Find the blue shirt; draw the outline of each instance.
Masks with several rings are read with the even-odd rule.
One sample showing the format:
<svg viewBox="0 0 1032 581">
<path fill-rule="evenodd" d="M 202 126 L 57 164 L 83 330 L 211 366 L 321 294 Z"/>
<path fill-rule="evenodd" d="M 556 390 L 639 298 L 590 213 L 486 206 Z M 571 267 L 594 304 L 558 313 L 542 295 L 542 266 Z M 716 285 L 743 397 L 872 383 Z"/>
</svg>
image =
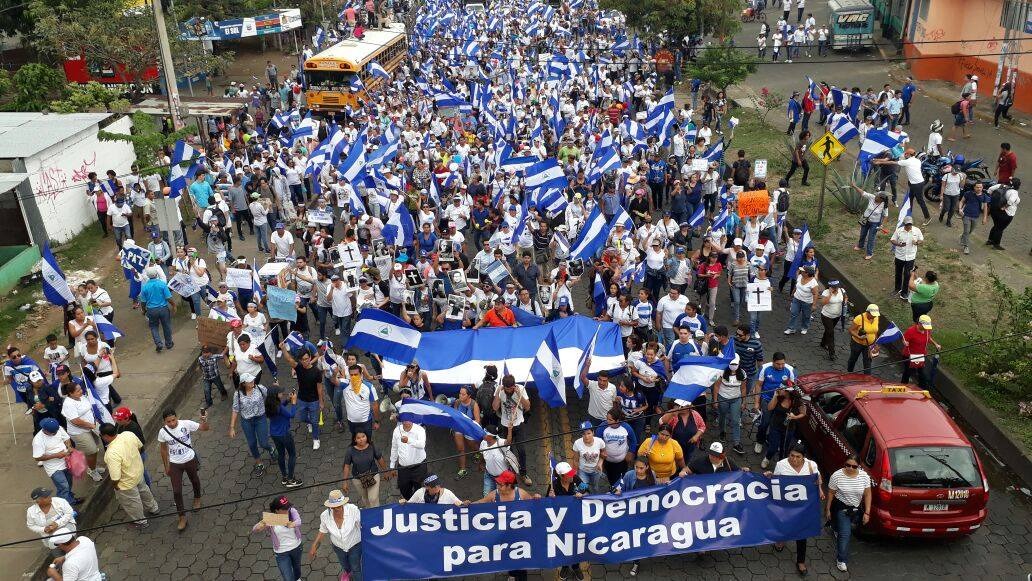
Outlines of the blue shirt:
<svg viewBox="0 0 1032 581">
<path fill-rule="evenodd" d="M 790 99 L 787 106 L 788 115 L 792 121 L 798 121 L 800 117 L 801 111 L 801 105 L 798 101 L 794 99 Z"/>
<path fill-rule="evenodd" d="M 142 286 L 139 297 L 147 309 L 154 309 L 168 306 L 167 300 L 171 299 L 171 294 L 166 283 L 159 279 L 155 278 L 149 280 Z"/>
<path fill-rule="evenodd" d="M 757 374 L 756 378 L 761 387 L 761 400 L 769 402 L 774 397 L 774 390 L 778 389 L 786 379 L 795 380 L 795 374 L 794 369 L 790 364 L 785 364 L 783 369 L 779 370 L 773 367 L 773 362 L 768 362 L 763 365 Z"/>
<path fill-rule="evenodd" d="M 190 194 L 201 209 L 206 209 L 209 205 L 209 199 L 213 194 L 212 186 L 205 181 L 196 181 L 189 186 Z"/>
<path fill-rule="evenodd" d="M 693 317 L 689 317 L 686 313 L 681 313 L 675 319 L 673 327 L 678 328 L 687 326 L 692 331 L 693 335 L 695 331 L 700 329 L 704 332 L 708 332 L 708 326 L 705 318 L 702 314 L 697 314 Z"/>
<path fill-rule="evenodd" d="M 679 341 L 675 341 L 671 346 L 669 350 L 668 357 L 671 363 L 672 369 L 677 369 L 682 358 L 689 356 L 695 356 L 699 355 L 696 345 L 692 342 L 686 343 L 682 343 Z"/>
<path fill-rule="evenodd" d="M 916 91 L 916 86 L 912 83 L 908 83 L 903 86 L 901 90 L 903 103 L 907 104 L 911 102 L 913 95 Z"/>
<path fill-rule="evenodd" d="M 665 161 L 659 160 L 651 162 L 647 174 L 647 180 L 649 183 L 662 184 L 665 180 L 665 176 L 667 164 Z"/>
<path fill-rule="evenodd" d="M 969 189 L 962 192 L 963 215 L 967 218 L 978 218 L 982 212 L 982 205 L 989 203 L 989 196 L 985 194 L 979 195 L 974 192 L 974 190 Z"/>
<path fill-rule="evenodd" d="M 603 213 L 608 216 L 616 214 L 620 208 L 620 197 L 614 192 L 610 192 L 602 195 L 602 205 Z"/>
<path fill-rule="evenodd" d="M 4 376 L 10 376 L 12 388 L 17 392 L 23 393 L 32 385 L 27 376 L 33 371 L 40 371 L 42 374 L 42 369 L 30 356 L 22 355 L 20 364 L 16 365 L 13 361 L 9 360 L 4 361 Z"/>
<path fill-rule="evenodd" d="M 286 436 L 289 432 L 291 420 L 295 414 L 296 405 L 283 405 L 282 403 L 279 407 L 279 413 L 269 418 L 269 432 L 270 436 Z"/>
</svg>

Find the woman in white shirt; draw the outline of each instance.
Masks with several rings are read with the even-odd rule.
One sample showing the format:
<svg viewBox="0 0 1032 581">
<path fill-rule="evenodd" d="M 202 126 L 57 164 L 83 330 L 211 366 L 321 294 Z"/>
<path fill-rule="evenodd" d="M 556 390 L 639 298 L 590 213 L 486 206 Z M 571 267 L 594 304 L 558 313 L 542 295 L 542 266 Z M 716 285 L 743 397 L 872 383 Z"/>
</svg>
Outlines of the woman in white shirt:
<svg viewBox="0 0 1032 581">
<path fill-rule="evenodd" d="M 360 577 L 362 569 L 361 560 L 361 545 L 360 510 L 354 505 L 350 503 L 340 490 L 332 490 L 324 504 L 328 508 L 320 516 L 320 524 L 318 534 L 309 551 L 310 558 L 315 559 L 318 547 L 325 537 L 329 537 L 333 549 L 344 571 L 350 573 L 352 577 Z"/>
<path fill-rule="evenodd" d="M 797 443 L 791 449 L 787 457 L 778 461 L 773 472 L 765 472 L 765 476 L 816 476 L 817 489 L 823 501 L 824 495 L 821 477 L 817 463 L 804 457 L 805 448 L 801 443 Z M 800 575 L 807 575 L 807 569 L 805 562 L 807 539 L 798 539 L 796 543 L 796 566 Z M 779 552 L 784 549 L 784 543 L 775 543 L 775 550 Z"/>
<path fill-rule="evenodd" d="M 84 367 L 88 364 L 92 364 L 95 372 L 94 386 L 101 402 L 111 410 L 110 395 L 114 380 L 120 376 L 115 358 L 111 348 L 108 344 L 100 340 L 97 332 L 92 329 L 84 333 L 86 339 L 85 344 L 76 347 L 76 353 Z"/>
<path fill-rule="evenodd" d="M 839 571 L 847 572 L 848 548 L 853 525 L 859 523 L 865 525 L 869 522 L 872 501 L 871 480 L 868 474 L 860 469 L 857 455 L 851 453 L 846 459 L 844 467 L 833 473 L 829 481 L 828 490 L 824 513 L 825 521 L 831 521 L 836 534 L 836 565 Z"/>
<path fill-rule="evenodd" d="M 284 581 L 295 581 L 302 578 L 301 564 L 303 537 L 300 526 L 301 522 L 300 514 L 285 496 L 280 496 L 270 502 L 269 513 L 287 516 L 288 520 L 287 525 L 271 525 L 262 520 L 253 526 L 252 533 L 268 532 L 271 540 L 277 566 L 282 576 Z"/>
<path fill-rule="evenodd" d="M 830 280 L 827 288 L 820 294 L 821 316 L 824 332 L 820 346 L 828 351 L 831 360 L 835 361 L 835 327 L 842 315 L 844 306 L 846 302 L 846 294 L 838 280 Z"/>
<path fill-rule="evenodd" d="M 798 331 L 803 335 L 807 334 L 813 307 L 818 297 L 820 285 L 815 276 L 815 268 L 807 266 L 800 268 L 792 298 L 790 320 L 783 334 L 790 335 Z"/>
<path fill-rule="evenodd" d="M 268 320 L 264 313 L 260 312 L 257 304 L 252 302 L 247 304 L 247 311 L 242 320 L 244 332 L 255 338 L 260 338 L 265 336 L 269 329 L 269 325 Z"/>
</svg>

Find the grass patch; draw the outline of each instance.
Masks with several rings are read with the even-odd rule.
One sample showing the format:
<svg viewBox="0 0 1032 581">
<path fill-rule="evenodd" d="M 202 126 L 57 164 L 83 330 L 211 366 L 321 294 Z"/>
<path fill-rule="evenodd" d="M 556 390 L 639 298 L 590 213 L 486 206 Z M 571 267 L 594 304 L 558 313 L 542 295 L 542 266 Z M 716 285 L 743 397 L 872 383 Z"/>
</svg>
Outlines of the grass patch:
<svg viewBox="0 0 1032 581">
<path fill-rule="evenodd" d="M 98 268 L 98 257 L 105 253 L 103 247 L 104 243 L 113 244 L 109 239 L 103 239 L 100 229 L 90 224 L 84 231 L 65 244 L 53 249 L 60 266 L 66 273 L 73 270 Z M 38 317 L 35 308 L 25 311 L 20 308 L 42 298 L 42 285 L 38 281 L 29 285 L 16 287 L 17 294 L 12 292 L 0 299 L 0 336 L 8 343 L 20 341 L 15 335 L 17 329 L 33 316 Z"/>
<path fill-rule="evenodd" d="M 831 259 L 866 295 L 879 304 L 884 315 L 904 329 L 912 323 L 909 303 L 890 297 L 894 284 L 894 266 L 887 235 L 879 233 L 873 260 L 863 261 L 861 253 L 852 250 L 859 236 L 858 216 L 849 213 L 843 204 L 828 193 L 825 198 L 824 223 L 817 226 L 816 218 L 822 168 L 819 162 L 811 160 L 810 187 L 802 187 L 794 175 L 790 216 L 794 224 L 808 222 L 814 241 L 821 253 Z M 1002 315 L 1001 298 L 994 290 L 990 280 L 992 264 L 982 265 L 965 262 L 953 243 L 927 235 L 917 257 L 918 273 L 933 270 L 938 273 L 941 288 L 931 315 L 938 324 L 934 337 L 947 350 L 968 344 L 975 340 L 1008 334 L 1017 330 L 998 323 Z M 1032 421 L 1019 414 L 1019 395 L 993 385 L 979 376 L 984 348 L 975 347 L 943 355 L 941 365 L 955 375 L 997 415 L 1000 424 L 1017 437 L 1027 449 L 1032 449 Z M 789 168 L 784 133 L 777 128 L 765 123 L 753 109 L 735 109 L 731 114 L 741 119 L 728 150 L 731 157 L 739 149 L 745 149 L 749 159 L 769 159 L 768 187 L 773 187 Z M 852 168 L 853 159 L 844 157 L 832 165 L 846 176 Z M 888 227 L 894 228 L 895 212 L 891 212 Z M 867 305 L 855 305 L 852 310 L 857 313 Z M 1029 381 L 1028 377 L 1017 377 L 1015 381 Z M 855 151 L 855 143 L 849 143 L 850 152 Z M 1022 341 L 1021 336 L 1004 341 Z"/>
</svg>

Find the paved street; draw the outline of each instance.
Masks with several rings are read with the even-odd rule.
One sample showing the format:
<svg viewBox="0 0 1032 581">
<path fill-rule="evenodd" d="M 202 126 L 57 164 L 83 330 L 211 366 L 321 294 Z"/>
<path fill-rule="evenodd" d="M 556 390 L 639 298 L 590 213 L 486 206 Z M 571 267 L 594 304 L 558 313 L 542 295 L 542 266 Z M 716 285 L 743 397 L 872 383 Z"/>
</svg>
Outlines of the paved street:
<svg viewBox="0 0 1032 581">
<path fill-rule="evenodd" d="M 279 579 L 267 537 L 248 534 L 269 498 L 206 509 L 190 519 L 190 526 L 182 535 L 175 531 L 175 517 L 154 520 L 143 534 L 116 527 L 93 535 L 102 551 L 102 566 L 115 579 L 237 579 Z M 1016 579 L 1032 571 L 1032 504 L 1021 493 L 1005 490 L 1012 482 L 996 469 L 991 476 L 992 493 L 988 521 L 973 537 L 951 542 L 903 542 L 896 540 L 856 540 L 852 546 L 851 577 L 856 578 L 889 578 L 968 577 Z M 279 492 L 279 474 L 272 468 L 259 483 L 250 479 L 250 462 L 242 435 L 231 441 L 226 435 L 229 405 L 219 402 L 211 412 L 212 431 L 195 438 L 201 458 L 205 505 L 239 501 L 255 495 Z M 796 578 L 792 547 L 779 554 L 771 546 L 643 561 L 639 579 L 682 579 L 693 574 L 713 578 Z M 334 433 L 323 436 L 321 450 L 312 451 L 310 438 L 302 425 L 295 432 L 299 453 L 298 476 L 308 484 L 328 483 L 311 489 L 285 492 L 303 514 L 307 543 L 314 539 L 314 526 L 328 489 L 339 487 L 340 465 L 346 435 Z M 761 327 L 766 354 L 782 349 L 800 373 L 844 368 L 845 350 L 834 365 L 822 355 L 815 356 L 819 334 L 782 336 L 788 299 L 783 295 L 775 299 L 775 311 L 765 318 Z M 530 438 L 565 429 L 586 414 L 586 404 L 575 400 L 569 411 L 569 423 L 561 420 L 562 410 L 542 409 L 537 401 L 530 419 Z M 529 461 L 536 492 L 544 492 L 548 450 L 568 456 L 570 436 L 547 438 L 530 445 Z M 847 578 L 834 569 L 834 541 L 827 533 L 810 544 L 808 564 L 815 575 Z M 448 486 L 464 499 L 479 498 L 481 482 L 478 474 L 456 481 L 454 460 L 432 464 Z M 172 509 L 170 481 L 161 473 L 156 451 L 151 453 L 150 472 L 155 476 L 155 493 L 163 510 Z M 340 570 L 335 559 L 325 546 L 316 562 L 305 565 L 311 579 L 329 579 Z M 428 455 L 431 459 L 452 455 L 455 449 L 448 433 L 432 427 Z M 593 566 L 592 578 L 620 579 L 626 576 L 627 566 Z M 389 453 L 389 426 L 382 426 L 374 440 L 385 456 Z M 199 388 L 182 416 L 194 416 L 202 400 Z M 397 501 L 397 490 L 392 483 L 382 487 L 385 502 Z M 758 470 L 760 458 L 750 451 L 744 463 Z M 124 513 L 108 514 L 109 522 L 124 520 Z M 885 369 L 885 377 L 896 377 L 895 366 Z M 730 320 L 724 309 L 717 315 L 721 323 Z M 983 453 L 984 462 L 992 468 L 994 462 Z M 838 342 L 848 339 L 843 331 Z"/>
</svg>

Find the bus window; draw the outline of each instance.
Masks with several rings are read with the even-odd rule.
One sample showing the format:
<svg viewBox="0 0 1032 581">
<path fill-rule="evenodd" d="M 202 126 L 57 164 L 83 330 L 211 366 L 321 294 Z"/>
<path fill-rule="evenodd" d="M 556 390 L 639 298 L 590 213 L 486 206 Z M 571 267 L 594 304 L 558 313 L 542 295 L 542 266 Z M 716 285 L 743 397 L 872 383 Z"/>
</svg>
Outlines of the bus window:
<svg viewBox="0 0 1032 581">
<path fill-rule="evenodd" d="M 347 92 L 349 88 L 349 84 L 355 73 L 346 73 L 327 71 L 310 70 L 305 72 L 306 83 L 309 89 L 319 91 L 340 91 Z"/>
</svg>

